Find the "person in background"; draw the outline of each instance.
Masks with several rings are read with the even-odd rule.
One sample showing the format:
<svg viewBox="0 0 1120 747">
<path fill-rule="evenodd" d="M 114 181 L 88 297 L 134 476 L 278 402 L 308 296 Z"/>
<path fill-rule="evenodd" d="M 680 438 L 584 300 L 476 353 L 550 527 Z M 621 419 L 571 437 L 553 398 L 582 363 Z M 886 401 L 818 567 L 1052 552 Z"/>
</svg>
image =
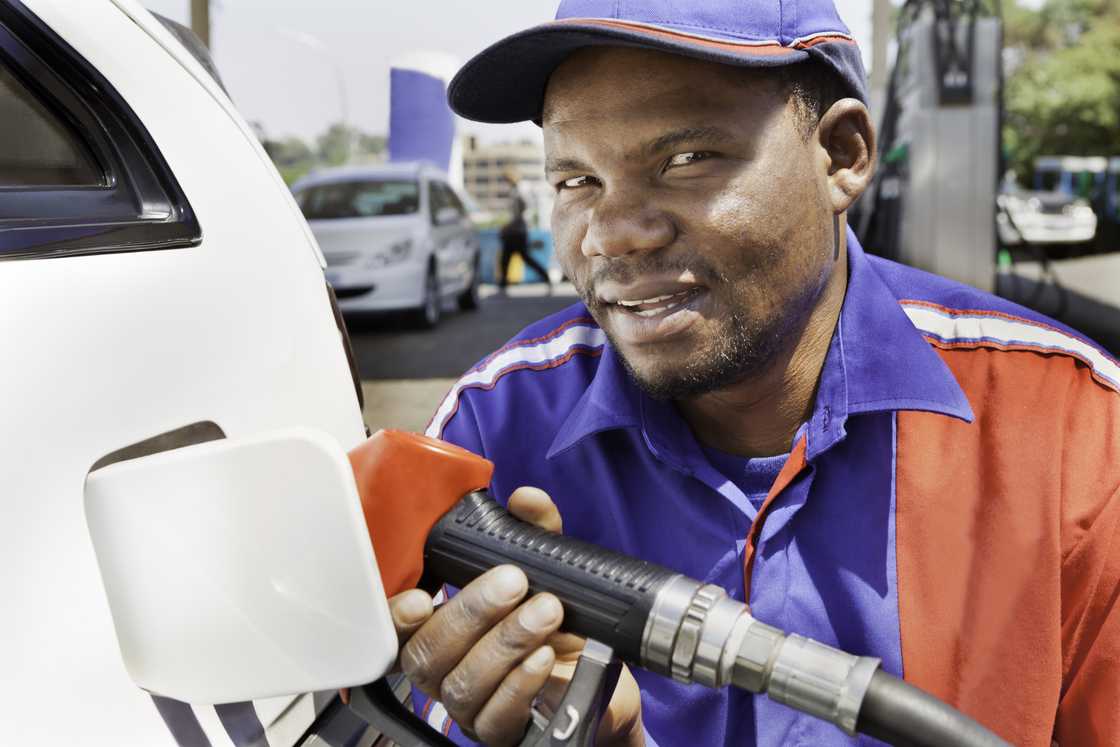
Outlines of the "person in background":
<svg viewBox="0 0 1120 747">
<path fill-rule="evenodd" d="M 501 250 L 499 272 L 499 285 L 503 290 L 507 287 L 510 261 L 515 254 L 520 255 L 522 261 L 541 276 L 552 291 L 548 271 L 530 254 L 528 226 L 524 216 L 526 204 L 520 192 L 518 180 L 514 174 L 508 173 L 503 176 L 510 188 L 510 221 L 500 229 Z"/>
</svg>

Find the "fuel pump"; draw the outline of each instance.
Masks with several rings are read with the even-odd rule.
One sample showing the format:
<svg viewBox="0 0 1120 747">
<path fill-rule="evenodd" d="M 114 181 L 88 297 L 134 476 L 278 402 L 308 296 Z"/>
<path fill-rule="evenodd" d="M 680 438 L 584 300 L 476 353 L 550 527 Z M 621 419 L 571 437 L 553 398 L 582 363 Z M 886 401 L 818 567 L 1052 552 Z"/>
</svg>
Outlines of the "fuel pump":
<svg viewBox="0 0 1120 747">
<path fill-rule="evenodd" d="M 891 69 L 879 133 L 879 171 L 861 202 L 855 224 L 861 242 L 868 251 L 990 291 L 994 289 L 996 266 L 995 206 L 1001 156 L 1000 123 L 1002 116 L 1001 21 L 981 12 L 979 0 L 907 0 L 899 10 L 896 61 Z"/>
</svg>

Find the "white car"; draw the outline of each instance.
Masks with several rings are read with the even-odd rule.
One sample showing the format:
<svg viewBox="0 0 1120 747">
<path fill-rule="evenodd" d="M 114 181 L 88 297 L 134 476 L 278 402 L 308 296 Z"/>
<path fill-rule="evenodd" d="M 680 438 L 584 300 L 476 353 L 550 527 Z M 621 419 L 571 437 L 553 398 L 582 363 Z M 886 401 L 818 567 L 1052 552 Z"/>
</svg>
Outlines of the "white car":
<svg viewBox="0 0 1120 747">
<path fill-rule="evenodd" d="M 314 173 L 293 185 L 293 192 L 327 260 L 327 278 L 335 290 L 343 313 L 410 310 L 417 324 L 431 328 L 438 323 L 445 300 L 455 299 L 462 310 L 476 309 L 478 302 L 479 240 L 462 199 L 441 171 L 422 163 L 394 163 L 371 167 L 342 167 Z"/>
<path fill-rule="evenodd" d="M 309 428 L 346 450 L 365 439 L 361 393 L 316 243 L 288 188 L 220 85 L 169 29 L 134 0 L 5 0 L 0 3 L 0 329 L 4 364 L 0 368 L 0 590 L 0 743 L 16 745 L 221 745 L 325 743 L 307 730 L 313 723 L 355 732 L 337 742 L 369 744 L 372 739 L 330 692 L 212 706 L 187 704 L 140 690 L 125 669 L 83 503 L 87 479 L 125 460 L 218 439 L 257 439 L 293 428 Z M 312 561 L 327 539 L 309 529 L 298 545 L 282 548 L 289 556 Z M 192 597 L 170 577 L 164 590 L 189 605 Z"/>
<path fill-rule="evenodd" d="M 1097 217 L 1091 206 L 1084 200 L 1072 197 L 1062 192 L 1032 191 L 1016 189 L 1004 192 L 997 197 L 997 229 L 1001 243 L 1008 246 L 1014 246 L 1025 242 L 1030 244 L 1045 245 L 1087 243 L 1095 237 L 1097 226 Z"/>
</svg>

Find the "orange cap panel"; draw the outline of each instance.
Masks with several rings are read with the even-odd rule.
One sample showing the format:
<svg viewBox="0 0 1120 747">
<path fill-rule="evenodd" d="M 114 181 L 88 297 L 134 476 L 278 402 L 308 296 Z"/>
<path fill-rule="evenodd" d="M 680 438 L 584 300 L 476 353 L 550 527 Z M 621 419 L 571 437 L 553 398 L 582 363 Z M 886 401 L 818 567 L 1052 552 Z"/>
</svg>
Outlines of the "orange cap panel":
<svg viewBox="0 0 1120 747">
<path fill-rule="evenodd" d="M 369 534 L 387 596 L 392 596 L 416 586 L 422 574 L 424 545 L 433 525 L 465 495 L 488 486 L 493 472 L 493 463 L 464 449 L 439 440 L 404 431 L 380 430 L 349 453 Z"/>
</svg>

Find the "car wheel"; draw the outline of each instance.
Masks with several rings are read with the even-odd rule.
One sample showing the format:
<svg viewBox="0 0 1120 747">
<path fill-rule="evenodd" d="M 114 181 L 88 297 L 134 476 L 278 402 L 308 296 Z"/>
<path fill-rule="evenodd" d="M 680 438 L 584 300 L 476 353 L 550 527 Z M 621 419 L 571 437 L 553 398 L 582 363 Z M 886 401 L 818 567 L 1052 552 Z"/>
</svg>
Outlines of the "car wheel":
<svg viewBox="0 0 1120 747">
<path fill-rule="evenodd" d="M 425 280 L 423 301 L 420 307 L 415 309 L 412 316 L 415 325 L 423 329 L 431 329 L 437 326 L 441 316 L 442 304 L 438 278 L 435 267 L 430 265 Z"/>
<path fill-rule="evenodd" d="M 461 293 L 458 298 L 458 305 L 461 310 L 468 311 L 477 309 L 480 302 L 479 290 L 480 282 L 480 260 L 478 255 L 476 254 L 473 264 L 471 280 L 468 288 Z"/>
</svg>

